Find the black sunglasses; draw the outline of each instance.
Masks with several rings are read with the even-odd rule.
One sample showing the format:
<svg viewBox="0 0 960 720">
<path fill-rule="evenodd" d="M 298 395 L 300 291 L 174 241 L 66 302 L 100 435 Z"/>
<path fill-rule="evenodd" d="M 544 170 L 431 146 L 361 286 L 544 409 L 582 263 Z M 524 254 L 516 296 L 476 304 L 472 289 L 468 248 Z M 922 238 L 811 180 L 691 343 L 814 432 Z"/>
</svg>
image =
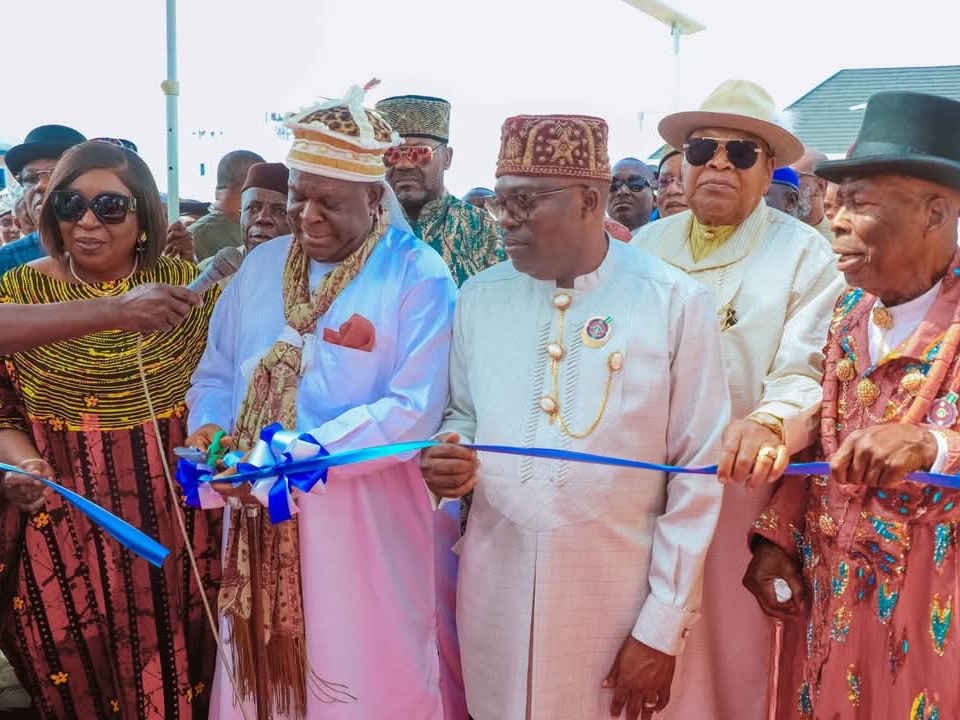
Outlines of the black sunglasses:
<svg viewBox="0 0 960 720">
<path fill-rule="evenodd" d="M 689 164 L 695 166 L 702 166 L 711 160 L 722 146 L 730 163 L 737 169 L 745 170 L 754 166 L 759 155 L 763 150 L 756 142 L 749 140 L 724 140 L 712 138 L 689 138 L 688 142 L 683 146 L 685 157 Z"/>
<path fill-rule="evenodd" d="M 47 201 L 51 203 L 52 210 L 57 220 L 64 222 L 75 222 L 80 220 L 89 208 L 100 221 L 105 224 L 118 224 L 124 221 L 128 213 L 137 211 L 137 205 L 136 198 L 117 193 L 107 192 L 101 193 L 88 201 L 80 192 L 69 190 L 58 190 L 49 194 Z"/>
<path fill-rule="evenodd" d="M 656 184 L 647 180 L 648 179 L 640 177 L 638 178 L 633 178 L 629 180 L 625 180 L 618 178 L 613 179 L 610 186 L 610 194 L 616 193 L 621 187 L 626 186 L 630 192 L 638 193 L 649 187 L 656 190 Z"/>
</svg>

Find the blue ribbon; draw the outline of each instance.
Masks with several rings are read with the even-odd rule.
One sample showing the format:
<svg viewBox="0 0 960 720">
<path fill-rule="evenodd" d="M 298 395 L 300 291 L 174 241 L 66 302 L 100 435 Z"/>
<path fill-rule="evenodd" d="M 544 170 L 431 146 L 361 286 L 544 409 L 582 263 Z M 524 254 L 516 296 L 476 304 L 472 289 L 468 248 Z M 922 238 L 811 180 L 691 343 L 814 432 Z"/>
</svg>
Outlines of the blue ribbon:
<svg viewBox="0 0 960 720">
<path fill-rule="evenodd" d="M 156 567 L 160 567 L 170 551 L 138 529 L 79 494 L 45 478 L 4 463 L 0 463 L 0 470 L 20 474 L 40 482 L 56 492 L 82 512 L 92 521 L 123 546 L 146 560 Z"/>
<path fill-rule="evenodd" d="M 178 476 L 189 502 L 198 497 L 198 486 L 204 482 L 217 481 L 237 484 L 250 481 L 256 497 L 269 509 L 271 521 L 275 523 L 289 519 L 297 510 L 290 488 L 308 492 L 319 482 L 326 484 L 328 468 L 364 462 L 421 450 L 440 444 L 434 440 L 397 443 L 330 454 L 310 435 L 283 431 L 276 425 L 265 429 L 248 462 L 236 464 L 237 473 L 221 479 L 213 478 L 214 469 L 201 465 L 196 467 L 181 460 Z M 549 448 L 526 448 L 498 445 L 462 444 L 477 451 L 672 473 L 717 475 L 718 466 L 686 467 L 651 463 L 614 457 Z M 917 471 L 908 475 L 908 480 L 949 489 L 960 489 L 960 476 Z M 787 475 L 829 475 L 830 469 L 828 462 L 793 463 L 784 470 Z"/>
</svg>

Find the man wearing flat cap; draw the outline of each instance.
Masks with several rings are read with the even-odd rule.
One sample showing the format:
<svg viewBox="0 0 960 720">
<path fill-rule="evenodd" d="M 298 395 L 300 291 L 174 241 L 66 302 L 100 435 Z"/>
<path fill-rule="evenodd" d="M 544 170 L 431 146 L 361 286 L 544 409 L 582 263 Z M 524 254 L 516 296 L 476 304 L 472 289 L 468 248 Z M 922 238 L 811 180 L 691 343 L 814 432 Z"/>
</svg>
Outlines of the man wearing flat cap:
<svg viewBox="0 0 960 720">
<path fill-rule="evenodd" d="M 721 487 L 712 477 L 489 454 L 481 459 L 459 442 L 514 445 L 601 454 L 683 466 L 705 465 L 715 459 L 730 410 L 713 304 L 706 289 L 682 273 L 603 232 L 611 179 L 605 121 L 595 117 L 553 115 L 509 117 L 503 127 L 495 194 L 487 204 L 499 219 L 509 260 L 470 278 L 458 298 L 450 371 L 450 397 L 440 432 L 443 443 L 424 452 L 421 465 L 428 485 L 440 498 L 458 498 L 473 489 L 474 501 L 461 549 L 457 615 L 468 707 L 474 720 L 600 720 L 612 717 L 646 718 L 670 704 L 674 666 L 699 611 L 703 564 L 719 510 Z"/>
<path fill-rule="evenodd" d="M 376 108 L 403 139 L 403 144 L 387 151 L 384 157 L 387 179 L 397 196 L 414 233 L 441 254 L 450 269 L 458 286 L 471 276 L 502 259 L 501 245 L 495 222 L 488 214 L 450 194 L 444 184 L 444 174 L 451 164 L 454 150 L 449 146 L 450 103 L 440 98 L 415 95 L 405 95 L 385 99 L 377 103 Z"/>
<path fill-rule="evenodd" d="M 960 102 L 912 92 L 884 92 L 869 98 L 857 140 L 846 160 L 820 162 L 816 175 L 839 184 L 833 246 L 848 287 L 836 303 L 827 338 L 820 425 L 814 444 L 819 459 L 829 461 L 829 475 L 787 477 L 758 519 L 752 539 L 754 559 L 744 580 L 768 615 L 796 622 L 805 637 L 788 649 L 799 662 L 800 676 L 781 684 L 779 717 L 842 720 L 904 718 L 928 720 L 960 717 L 960 625 L 956 622 L 960 598 L 960 554 L 957 531 L 960 520 L 960 491 L 955 478 L 946 486 L 905 479 L 916 470 L 955 476 L 960 470 L 960 255 L 957 230 L 960 196 Z M 785 579 L 793 592 L 789 601 L 780 601 L 772 585 L 776 577 Z"/>
<path fill-rule="evenodd" d="M 288 156 L 290 234 L 255 246 L 217 303 L 207 347 L 187 398 L 191 446 L 206 450 L 220 430 L 228 432 L 237 448 L 248 452 L 272 423 L 306 435 L 331 453 L 429 437 L 439 426 L 448 389 L 447 367 L 456 288 L 440 256 L 403 228 L 399 210 L 388 213 L 382 154 L 400 139 L 380 115 L 363 107 L 364 90 L 355 86 L 343 97 L 308 108 L 286 121 L 295 138 Z M 223 506 L 219 490 L 245 507 L 228 511 L 225 568 L 219 607 L 247 714 L 242 714 L 222 665 L 213 689 L 214 716 L 224 720 L 256 717 L 362 720 L 373 718 L 464 720 L 466 716 L 453 616 L 455 559 L 450 549 L 459 535 L 457 512 L 433 513 L 416 457 L 403 456 L 331 469 L 324 484 L 293 497 L 298 513 L 277 524 L 259 518 L 259 504 L 242 485 L 235 490 L 225 483 L 209 489 L 203 503 Z M 250 546 L 259 552 L 264 569 L 247 561 Z"/>
<path fill-rule="evenodd" d="M 681 673 L 687 685 L 666 716 L 680 718 L 707 717 L 717 720 L 760 720 L 766 717 L 766 686 L 771 665 L 772 626 L 739 582 L 750 557 L 744 538 L 773 488 L 763 483 L 774 464 L 784 466 L 790 454 L 807 446 L 819 403 L 823 340 L 829 314 L 840 288 L 832 256 L 816 230 L 767 206 L 764 199 L 775 168 L 790 164 L 804 152 L 799 140 L 777 123 L 773 100 L 763 88 L 747 81 L 728 81 L 719 86 L 697 111 L 678 112 L 663 118 L 658 129 L 666 142 L 683 152 L 682 181 L 689 210 L 646 226 L 635 239 L 635 245 L 658 256 L 707 286 L 713 299 L 731 398 L 733 422 L 725 434 L 725 453 L 720 458 L 720 481 L 738 481 L 725 492 L 720 519 L 707 561 L 702 621 L 693 629 Z M 751 484 L 764 486 L 751 492 L 742 486 L 749 475 Z"/>
</svg>

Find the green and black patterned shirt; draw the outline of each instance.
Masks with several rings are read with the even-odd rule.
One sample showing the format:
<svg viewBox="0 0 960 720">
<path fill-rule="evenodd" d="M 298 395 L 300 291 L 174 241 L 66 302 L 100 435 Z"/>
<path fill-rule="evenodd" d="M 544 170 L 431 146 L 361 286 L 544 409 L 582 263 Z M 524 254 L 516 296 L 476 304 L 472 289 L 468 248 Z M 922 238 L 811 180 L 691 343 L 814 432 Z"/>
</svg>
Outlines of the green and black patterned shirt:
<svg viewBox="0 0 960 720">
<path fill-rule="evenodd" d="M 504 259 L 501 241 L 496 223 L 490 214 L 457 198 L 448 192 L 439 198 L 430 202 L 423 207 L 417 220 L 408 219 L 414 233 L 441 255 L 448 266 L 458 287 L 471 276 Z"/>
</svg>

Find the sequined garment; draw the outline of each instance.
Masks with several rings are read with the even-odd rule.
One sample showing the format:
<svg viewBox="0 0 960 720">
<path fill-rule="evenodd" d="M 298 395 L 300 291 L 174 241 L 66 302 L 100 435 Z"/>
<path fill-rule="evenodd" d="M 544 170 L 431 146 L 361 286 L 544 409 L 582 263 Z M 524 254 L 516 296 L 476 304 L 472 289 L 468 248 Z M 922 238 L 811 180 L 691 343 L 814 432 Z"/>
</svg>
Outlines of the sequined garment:
<svg viewBox="0 0 960 720">
<path fill-rule="evenodd" d="M 415 234 L 440 254 L 449 268 L 458 286 L 484 269 L 501 261 L 504 257 L 496 223 L 488 213 L 462 201 L 447 192 L 441 197 L 424 205 L 417 219 L 409 221 Z"/>
<path fill-rule="evenodd" d="M 784 661 L 786 671 L 781 688 L 779 717 L 830 720 L 942 720 L 960 717 L 960 633 L 954 620 L 960 587 L 960 562 L 957 551 L 957 524 L 960 519 L 960 492 L 907 482 L 891 489 L 841 487 L 827 477 L 786 480 L 754 527 L 754 533 L 775 542 L 802 562 L 810 609 L 806 626 L 788 627 Z M 868 333 L 876 297 L 851 289 L 837 302 L 826 351 L 820 457 L 829 457 L 850 433 L 878 424 L 902 421 L 918 394 L 941 398 L 960 383 L 960 357 L 943 341 L 960 301 L 957 255 L 930 312 L 910 337 L 885 358 L 870 361 Z M 955 423 L 947 428 L 928 426 L 942 433 L 949 449 L 945 473 L 960 472 L 960 436 Z M 934 382 L 938 358 L 946 373 L 943 382 Z M 922 390 L 928 380 L 939 386 Z"/>
<path fill-rule="evenodd" d="M 93 334 L 15 354 L 0 364 L 0 430 L 19 430 L 30 434 L 40 453 L 54 467 L 57 481 L 123 518 L 172 550 L 161 569 L 157 569 L 123 549 L 56 494 L 48 494 L 44 510 L 28 516 L 5 504 L 0 511 L 0 579 L 4 594 L 0 641 L 42 718 L 113 718 L 145 720 L 206 717 L 216 651 L 172 506 L 160 459 L 185 441 L 184 395 L 202 350 L 215 294 L 214 290 L 176 331 L 146 335 L 143 345 L 144 362 L 162 433 L 157 439 L 143 397 L 135 357 L 136 333 L 114 331 Z M 6 274 L 0 283 L 0 301 L 31 304 L 92 298 L 96 294 L 89 287 L 55 280 L 25 265 Z M 215 604 L 219 573 L 220 522 L 214 514 L 186 509 L 186 522 L 210 602 Z M 136 285 L 155 281 L 183 285 L 196 275 L 196 269 L 178 260 L 161 258 L 156 269 L 139 273 L 127 284 L 100 284 L 97 292 L 119 294 Z"/>
</svg>

